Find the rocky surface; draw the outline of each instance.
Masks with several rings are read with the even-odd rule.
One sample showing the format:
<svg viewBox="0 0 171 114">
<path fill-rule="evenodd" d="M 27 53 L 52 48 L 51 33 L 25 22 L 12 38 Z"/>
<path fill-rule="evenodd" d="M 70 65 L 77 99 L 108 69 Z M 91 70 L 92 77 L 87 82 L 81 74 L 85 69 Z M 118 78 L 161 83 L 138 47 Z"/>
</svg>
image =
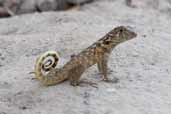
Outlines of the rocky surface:
<svg viewBox="0 0 171 114">
<path fill-rule="evenodd" d="M 155 1 L 153 5 L 148 4 L 144 1 L 132 0 L 130 4 L 134 5 L 136 7 L 127 6 L 125 0 L 98 0 L 98 1 L 85 5 L 79 10 L 75 10 L 56 12 L 46 12 L 15 16 L 11 18 L 6 18 L 0 19 L 0 114 L 38 114 L 100 114 L 171 114 L 171 37 L 171 32 L 170 10 L 166 10 L 171 6 L 167 0 L 161 0 L 159 5 L 154 7 Z M 119 83 L 109 83 L 101 82 L 100 79 L 101 79 L 95 66 L 87 70 L 81 79 L 86 79 L 98 83 L 98 88 L 94 88 L 86 84 L 82 87 L 74 87 L 70 86 L 68 81 L 55 86 L 47 87 L 42 86 L 40 82 L 34 79 L 34 74 L 29 73 L 33 71 L 36 58 L 41 54 L 48 50 L 55 50 L 59 52 L 60 56 L 59 68 L 70 59 L 70 55 L 79 52 L 103 36 L 107 32 L 118 25 L 128 25 L 134 27 L 138 35 L 136 39 L 133 40 L 120 45 L 112 52 L 109 63 L 109 67 L 114 71 L 109 76 L 119 78 Z M 169 7 L 163 7 L 164 4 Z"/>
<path fill-rule="evenodd" d="M 81 5 L 85 3 L 87 3 L 91 1 L 94 1 L 92 0 L 0 0 L 0 17 L 6 17 L 13 16 L 17 14 L 21 14 L 37 12 L 52 11 L 66 10 L 69 9 L 75 5 L 81 4 Z"/>
</svg>

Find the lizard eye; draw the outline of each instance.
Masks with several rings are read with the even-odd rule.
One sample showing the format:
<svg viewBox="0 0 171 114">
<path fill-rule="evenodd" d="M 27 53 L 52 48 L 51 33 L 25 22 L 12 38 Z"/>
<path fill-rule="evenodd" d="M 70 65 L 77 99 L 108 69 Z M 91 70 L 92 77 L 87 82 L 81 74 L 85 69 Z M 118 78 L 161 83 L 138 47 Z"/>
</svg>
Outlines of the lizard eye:
<svg viewBox="0 0 171 114">
<path fill-rule="evenodd" d="M 120 29 L 120 32 L 123 32 L 123 29 Z"/>
</svg>

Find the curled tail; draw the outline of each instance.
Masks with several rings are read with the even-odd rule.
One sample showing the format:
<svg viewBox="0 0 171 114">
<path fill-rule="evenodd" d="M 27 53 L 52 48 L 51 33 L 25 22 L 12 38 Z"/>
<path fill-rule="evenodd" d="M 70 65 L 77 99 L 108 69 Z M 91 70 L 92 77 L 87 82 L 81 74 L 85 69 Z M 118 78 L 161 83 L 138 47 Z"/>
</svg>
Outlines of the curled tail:
<svg viewBox="0 0 171 114">
<path fill-rule="evenodd" d="M 46 76 L 47 72 L 49 72 L 51 70 L 55 68 L 59 60 L 59 56 L 57 52 L 53 51 L 48 51 L 46 52 L 39 57 L 37 58 L 35 68 L 35 74 L 36 78 L 42 82 L 46 82 L 48 81 L 48 77 Z"/>
</svg>

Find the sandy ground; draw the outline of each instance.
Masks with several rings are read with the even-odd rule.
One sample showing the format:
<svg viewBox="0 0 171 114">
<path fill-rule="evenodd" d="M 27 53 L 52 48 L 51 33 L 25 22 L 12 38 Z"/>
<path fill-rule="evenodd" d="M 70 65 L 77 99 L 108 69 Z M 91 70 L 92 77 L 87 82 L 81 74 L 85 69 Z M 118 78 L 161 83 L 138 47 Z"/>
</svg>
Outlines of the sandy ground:
<svg viewBox="0 0 171 114">
<path fill-rule="evenodd" d="M 148 7 L 131 8 L 126 6 L 122 0 L 101 0 L 88 5 L 84 5 L 80 11 L 75 10 L 63 12 L 53 12 L 37 13 L 17 16 L 6 19 L 0 19 L 0 114 L 82 114 L 171 114 L 171 33 L 170 35 L 171 25 L 170 16 L 167 10 L 158 10 Z M 93 81 L 98 83 L 98 88 L 94 88 L 88 85 L 81 87 L 74 87 L 70 86 L 68 81 L 55 86 L 45 87 L 38 81 L 33 79 L 34 75 L 28 73 L 33 71 L 36 58 L 41 54 L 48 50 L 57 50 L 60 54 L 60 60 L 59 67 L 66 63 L 69 59 L 71 54 L 76 53 L 82 50 L 104 35 L 107 32 L 119 25 L 127 25 L 135 27 L 138 37 L 133 40 L 120 45 L 112 52 L 109 63 L 109 67 L 114 71 L 109 76 L 119 78 L 119 83 L 112 83 L 98 82 L 101 79 L 95 66 L 87 70 L 81 78 Z"/>
</svg>

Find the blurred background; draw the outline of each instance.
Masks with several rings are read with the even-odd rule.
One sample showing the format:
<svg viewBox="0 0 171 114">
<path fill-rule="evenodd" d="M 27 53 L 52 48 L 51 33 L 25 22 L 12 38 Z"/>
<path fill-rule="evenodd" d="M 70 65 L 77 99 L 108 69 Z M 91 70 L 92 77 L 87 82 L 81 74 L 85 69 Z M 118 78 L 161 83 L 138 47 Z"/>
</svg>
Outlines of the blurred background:
<svg viewBox="0 0 171 114">
<path fill-rule="evenodd" d="M 71 9 L 75 7 L 79 8 L 78 9 L 82 6 L 86 4 L 91 4 L 92 2 L 101 1 L 116 1 L 114 0 L 0 0 L 0 17 L 5 17 L 12 16 L 20 14 L 37 12 L 52 11 L 70 10 Z M 171 8 L 171 1 L 169 0 L 124 0 L 124 2 L 123 4 L 127 5 L 128 7 L 137 8 L 149 8 L 166 12 L 170 14 Z"/>
</svg>

